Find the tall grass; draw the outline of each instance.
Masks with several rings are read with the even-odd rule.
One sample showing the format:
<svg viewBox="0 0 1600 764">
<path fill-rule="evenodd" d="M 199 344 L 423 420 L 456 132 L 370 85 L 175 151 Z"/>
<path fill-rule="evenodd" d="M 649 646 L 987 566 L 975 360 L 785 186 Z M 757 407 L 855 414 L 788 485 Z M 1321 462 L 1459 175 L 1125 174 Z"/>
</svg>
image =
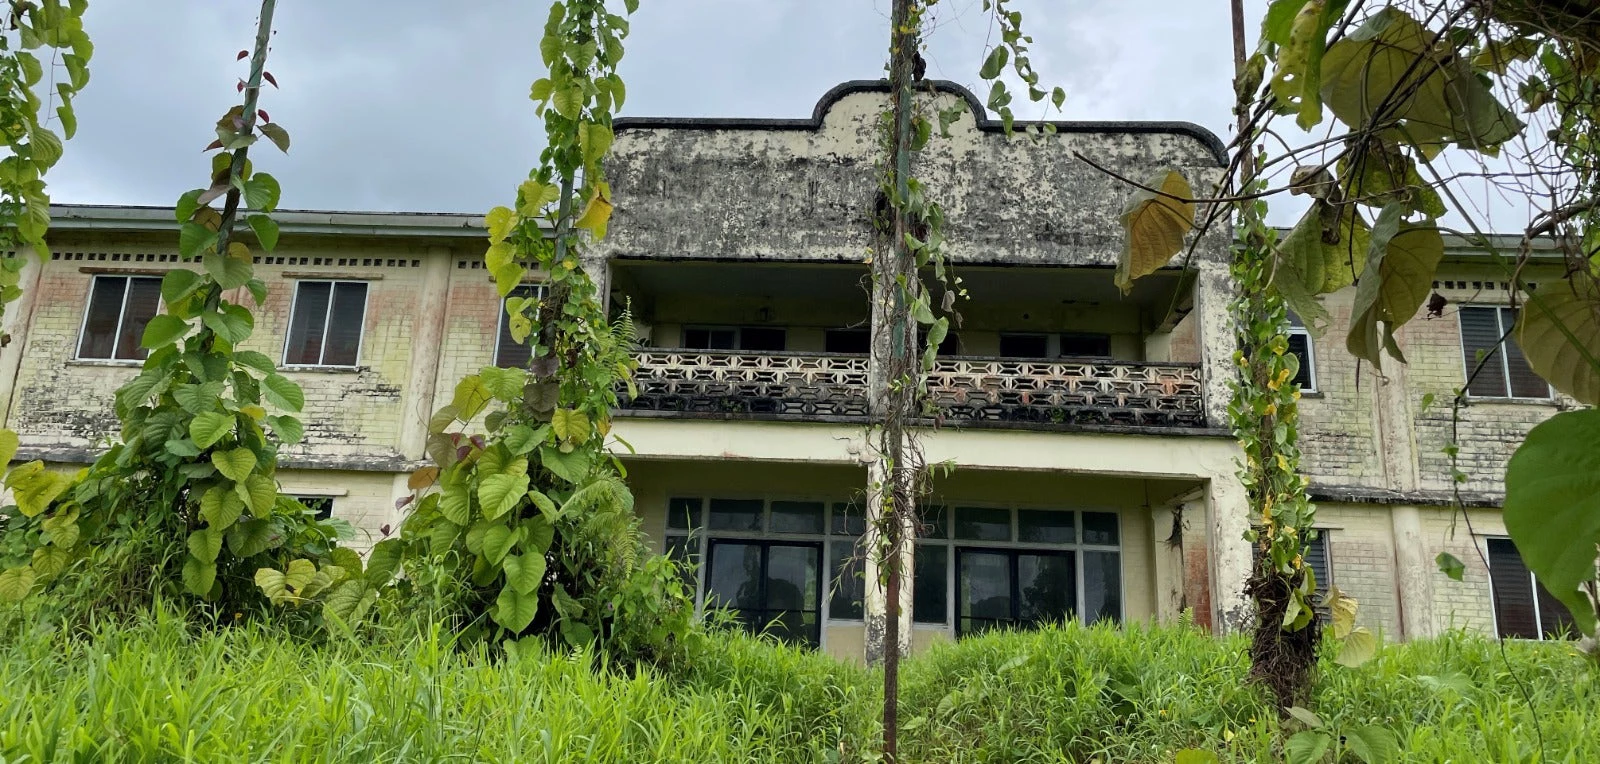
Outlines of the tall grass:
<svg viewBox="0 0 1600 764">
<path fill-rule="evenodd" d="M 869 755 L 877 733 L 879 678 L 874 672 L 804 651 L 719 632 L 693 641 L 686 661 L 668 673 L 599 665 L 592 656 L 553 653 L 531 644 L 506 655 L 451 645 L 449 629 L 433 626 L 356 642 L 313 644 L 286 637 L 280 628 L 258 625 L 202 630 L 187 619 L 160 613 L 121 626 L 101 625 L 88 637 L 0 628 L 0 761 L 241 761 L 796 762 L 858 761 Z M 1274 761 L 1284 733 L 1272 708 L 1245 681 L 1244 643 L 1179 628 L 1069 628 L 1022 634 L 995 634 L 944 645 L 908 662 L 902 684 L 905 760 L 930 762 L 1117 761 L 1170 762 L 1180 747 L 1205 747 L 1228 761 Z M 1547 761 L 1600 761 L 1600 692 L 1591 667 L 1560 646 L 1510 643 L 1508 672 L 1494 641 L 1456 634 L 1434 641 L 1384 649 L 1377 660 L 1355 671 L 1325 664 L 1312 707 L 1333 726 L 1378 723 L 1400 734 L 1406 761 L 1536 761 L 1535 713 L 1540 718 Z M 1513 673 L 1534 696 L 1533 714 L 1512 679 Z"/>
</svg>

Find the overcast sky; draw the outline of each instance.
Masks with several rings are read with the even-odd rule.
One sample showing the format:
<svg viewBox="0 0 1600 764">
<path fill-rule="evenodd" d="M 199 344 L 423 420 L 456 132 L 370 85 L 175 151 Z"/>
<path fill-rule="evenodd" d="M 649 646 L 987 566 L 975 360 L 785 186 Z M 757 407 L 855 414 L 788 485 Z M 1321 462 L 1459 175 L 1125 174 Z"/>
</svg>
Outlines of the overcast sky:
<svg viewBox="0 0 1600 764">
<path fill-rule="evenodd" d="M 256 151 L 256 165 L 282 180 L 285 208 L 480 213 L 510 197 L 537 157 L 542 135 L 526 93 L 539 68 L 537 45 L 549 4 L 535 0 L 279 0 L 269 68 L 283 88 L 264 91 L 261 105 L 293 135 L 290 155 Z M 85 22 L 96 45 L 91 84 L 77 101 L 80 129 L 49 181 L 56 203 L 170 205 L 185 190 L 201 185 L 210 164 L 202 153 L 217 117 L 239 100 L 234 84 L 246 69 L 234 56 L 251 42 L 258 3 L 251 0 L 93 0 Z M 883 77 L 889 0 L 642 0 L 622 69 L 628 88 L 626 116 L 807 117 L 821 94 L 842 80 Z M 1228 0 L 1012 0 L 1036 41 L 1032 59 L 1047 83 L 1067 89 L 1066 119 L 1192 120 L 1228 138 L 1231 64 Z M 991 28 L 978 0 L 943 0 L 937 7 L 928 74 L 973 86 Z M 1258 19 L 1266 0 L 1250 0 L 1250 14 Z"/>
</svg>

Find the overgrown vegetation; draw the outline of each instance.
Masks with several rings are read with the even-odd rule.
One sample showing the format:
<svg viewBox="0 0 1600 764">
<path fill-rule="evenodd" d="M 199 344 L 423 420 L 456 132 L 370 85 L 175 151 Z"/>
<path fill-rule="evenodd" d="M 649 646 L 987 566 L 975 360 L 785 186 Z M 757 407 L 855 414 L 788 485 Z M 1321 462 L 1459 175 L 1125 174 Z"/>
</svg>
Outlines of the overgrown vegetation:
<svg viewBox="0 0 1600 764">
<path fill-rule="evenodd" d="M 215 631 L 159 610 L 127 625 L 103 624 L 86 639 L 61 633 L 15 638 L 22 623 L 0 619 L 0 757 L 15 761 L 181 759 L 256 761 L 266 750 L 303 760 L 433 761 L 453 754 L 478 760 L 569 761 L 821 762 L 873 760 L 878 734 L 879 678 L 870 670 L 737 634 L 714 634 L 689 646 L 689 660 L 671 671 L 619 666 L 537 646 L 497 657 L 485 643 L 463 649 L 452 641 L 452 627 L 419 619 L 376 631 L 371 640 L 313 646 L 289 638 L 268 622 Z M 1182 749 L 1200 749 L 1232 763 L 1280 760 L 1284 739 L 1306 730 L 1297 718 L 1280 722 L 1274 706 L 1247 682 L 1242 638 L 1217 639 L 1189 627 L 1068 627 L 1025 633 L 994 633 L 938 647 L 905 663 L 901 688 L 901 760 L 918 762 L 1169 761 Z M 1396 762 L 1535 760 L 1534 714 L 1538 715 L 1547 762 L 1600 759 L 1600 686 L 1586 679 L 1569 647 L 1545 643 L 1507 643 L 1508 666 L 1501 662 L 1499 644 L 1480 637 L 1456 635 L 1388 648 L 1360 669 L 1323 672 L 1310 697 L 1328 729 L 1378 728 L 1393 739 Z M 1534 689 L 1531 709 L 1512 686 L 1513 673 Z"/>
</svg>

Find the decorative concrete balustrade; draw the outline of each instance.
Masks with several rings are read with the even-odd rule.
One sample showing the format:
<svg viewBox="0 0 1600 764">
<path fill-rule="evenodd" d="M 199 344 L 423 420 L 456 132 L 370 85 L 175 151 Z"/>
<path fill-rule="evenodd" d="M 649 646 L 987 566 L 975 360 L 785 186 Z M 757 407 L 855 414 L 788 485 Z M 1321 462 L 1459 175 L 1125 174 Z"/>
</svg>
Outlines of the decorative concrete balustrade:
<svg viewBox="0 0 1600 764">
<path fill-rule="evenodd" d="M 1206 428 L 1200 368 L 1196 365 L 1131 363 L 1096 360 L 1047 360 L 990 358 L 948 358 L 938 360 L 929 375 L 927 397 L 937 421 L 950 426 L 1112 426 Z M 868 413 L 868 359 L 865 355 L 653 349 L 637 353 L 639 367 L 635 375 L 636 395 L 622 395 L 622 410 L 645 415 L 679 415 L 713 418 L 864 420 Z"/>
</svg>

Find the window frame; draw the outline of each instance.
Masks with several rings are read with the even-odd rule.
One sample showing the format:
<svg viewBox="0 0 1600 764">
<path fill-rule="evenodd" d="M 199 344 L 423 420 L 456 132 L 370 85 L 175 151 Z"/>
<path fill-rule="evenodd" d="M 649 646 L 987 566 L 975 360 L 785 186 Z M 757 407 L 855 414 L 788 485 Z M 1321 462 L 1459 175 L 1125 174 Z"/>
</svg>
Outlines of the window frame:
<svg viewBox="0 0 1600 764">
<path fill-rule="evenodd" d="M 313 278 L 296 278 L 287 321 L 285 325 L 281 368 L 304 370 L 327 369 L 355 369 L 360 367 L 365 347 L 365 326 L 371 294 L 371 282 L 363 279 Z M 329 283 L 330 287 L 327 307 L 325 311 L 322 341 L 318 364 L 291 363 L 288 358 L 291 329 L 295 320 L 302 285 L 310 283 Z M 358 332 L 355 360 L 349 364 L 326 363 L 327 332 L 331 323 L 331 314 L 337 292 L 338 285 L 344 283 L 363 285 L 362 315 L 361 326 Z"/>
<path fill-rule="evenodd" d="M 770 577 L 771 550 L 775 547 L 814 549 L 817 555 L 817 637 L 814 647 L 821 648 L 829 622 L 828 613 L 831 602 L 829 582 L 833 576 L 827 562 L 829 541 L 800 538 L 801 534 L 784 534 L 753 538 L 728 536 L 706 537 L 703 543 L 703 569 L 713 569 L 714 553 L 716 545 L 733 545 L 754 546 L 762 548 L 761 597 L 763 607 L 758 609 L 764 613 L 773 613 L 776 609 L 768 607 L 767 581 Z M 705 576 L 697 576 L 702 603 L 697 611 L 704 618 L 703 606 L 704 593 L 709 584 Z M 725 609 L 738 611 L 742 608 L 731 607 Z M 770 506 L 765 506 L 764 513 L 770 512 Z"/>
<path fill-rule="evenodd" d="M 1300 389 L 1305 394 L 1321 394 L 1320 384 L 1317 372 L 1315 341 L 1309 331 L 1298 317 L 1290 313 L 1289 318 L 1290 325 L 1287 335 L 1298 335 L 1304 337 L 1306 354 L 1302 368 L 1306 369 L 1307 385 L 1302 385 Z"/>
<path fill-rule="evenodd" d="M 1046 362 L 1059 360 L 1059 340 L 1055 337 L 1055 333 L 1039 331 L 1002 331 L 997 333 L 997 341 L 996 350 L 999 358 Z M 1043 341 L 1043 354 L 1036 356 L 1018 356 L 1006 355 L 1002 347 L 1007 339 L 1035 339 Z"/>
<path fill-rule="evenodd" d="M 912 628 L 943 632 L 959 637 L 958 594 L 958 557 L 961 550 L 1018 552 L 1037 551 L 1073 551 L 1077 593 L 1074 616 L 1083 623 L 1085 597 L 1084 552 L 1110 552 L 1118 555 L 1119 567 L 1117 624 L 1125 624 L 1127 620 L 1127 574 L 1122 564 L 1126 561 L 1126 530 L 1122 511 L 1106 506 L 1086 506 L 1067 509 L 1039 504 L 1013 504 L 974 502 L 944 502 L 945 520 L 943 537 L 919 535 L 913 542 L 914 546 L 939 545 L 946 547 L 945 596 L 945 620 L 940 623 L 912 621 Z M 1010 518 L 1010 541 L 960 539 L 955 537 L 955 514 L 961 508 L 1007 510 Z M 1019 513 L 1025 510 L 1073 513 L 1075 542 L 1020 542 Z M 1087 513 L 1109 514 L 1116 517 L 1118 544 L 1113 545 L 1083 543 L 1083 515 Z"/>
<path fill-rule="evenodd" d="M 499 301 L 499 309 L 495 335 L 495 345 L 492 356 L 491 363 L 498 368 L 522 368 L 501 365 L 501 358 L 502 346 L 500 340 L 506 330 L 506 326 L 508 319 L 507 300 L 514 296 L 517 289 L 530 288 L 532 292 L 532 296 L 536 296 L 542 302 L 548 294 L 548 285 L 541 281 L 522 282 L 514 287 L 511 294 L 501 297 Z"/>
<path fill-rule="evenodd" d="M 144 274 L 107 272 L 92 274 L 80 323 L 80 328 L 73 350 L 73 360 L 100 363 L 109 363 L 125 365 L 140 365 L 148 355 L 148 350 L 142 347 L 142 340 L 138 349 L 142 353 L 140 358 L 118 358 L 122 332 L 127 316 L 128 299 L 135 279 L 155 280 L 158 291 L 156 309 L 151 318 L 161 315 L 165 306 L 164 299 L 159 296 L 159 288 L 163 277 Z M 101 278 L 124 280 L 124 288 L 118 305 L 116 326 L 113 332 L 111 355 L 107 357 L 87 357 L 82 355 L 85 334 L 94 302 L 95 286 Z"/>
<path fill-rule="evenodd" d="M 1504 343 L 1514 341 L 1506 317 L 1513 312 L 1511 306 L 1502 304 L 1469 303 L 1458 306 L 1456 314 L 1458 346 L 1462 360 L 1463 389 L 1468 400 L 1488 401 L 1535 402 L 1549 403 L 1555 400 L 1554 388 L 1546 381 L 1546 391 L 1544 395 L 1531 397 L 1513 395 L 1508 353 L 1503 351 Z M 1506 395 L 1478 395 L 1470 391 L 1470 379 L 1477 362 L 1476 358 L 1468 356 L 1464 326 L 1461 321 L 1461 313 L 1467 310 L 1493 310 L 1496 318 L 1496 329 L 1502 339 L 1490 352 L 1498 354 L 1500 368 L 1504 385 L 1502 389 Z"/>
<path fill-rule="evenodd" d="M 682 324 L 679 333 L 679 349 L 701 352 L 724 353 L 753 353 L 768 354 L 789 352 L 790 327 L 783 326 L 735 325 L 707 324 Z M 733 343 L 734 347 L 728 349 L 694 348 L 688 347 L 687 332 L 696 331 L 732 331 L 734 339 Z M 743 348 L 744 340 L 745 329 L 758 329 L 782 332 L 784 350 L 747 350 Z"/>
<path fill-rule="evenodd" d="M 1500 604 L 1496 595 L 1492 561 L 1494 556 L 1489 548 L 1490 541 L 1505 541 L 1512 544 L 1515 550 L 1515 542 L 1507 535 L 1486 535 L 1481 537 L 1483 559 L 1488 570 L 1487 585 L 1491 605 L 1489 617 L 1496 640 L 1513 639 L 1532 641 L 1569 641 L 1560 637 L 1553 636 L 1544 629 L 1543 620 L 1544 613 L 1540 603 L 1540 592 L 1544 590 L 1533 570 L 1527 568 L 1524 560 L 1523 566 L 1527 571 L 1534 619 L 1535 637 L 1511 635 L 1502 635 L 1500 625 Z M 1516 550 L 1519 558 L 1521 558 L 1520 550 Z M 1566 604 L 1557 602 L 1564 608 Z"/>
</svg>

